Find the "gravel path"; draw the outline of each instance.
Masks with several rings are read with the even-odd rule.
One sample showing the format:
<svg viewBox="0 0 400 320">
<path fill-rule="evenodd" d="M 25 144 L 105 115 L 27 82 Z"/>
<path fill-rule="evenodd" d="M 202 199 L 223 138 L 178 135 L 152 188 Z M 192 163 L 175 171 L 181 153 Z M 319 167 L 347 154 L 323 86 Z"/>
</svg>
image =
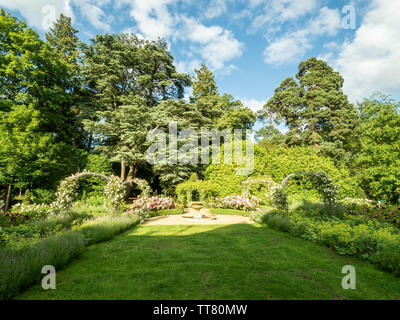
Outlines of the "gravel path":
<svg viewBox="0 0 400 320">
<path fill-rule="evenodd" d="M 182 215 L 172 215 L 170 216 L 161 216 L 152 218 L 146 221 L 143 225 L 183 225 L 206 224 L 221 224 L 225 225 L 234 224 L 250 224 L 255 223 L 248 218 L 250 217 L 246 217 L 234 215 L 216 215 L 216 220 L 210 220 L 204 219 L 200 221 L 194 220 L 184 220 Z"/>
</svg>

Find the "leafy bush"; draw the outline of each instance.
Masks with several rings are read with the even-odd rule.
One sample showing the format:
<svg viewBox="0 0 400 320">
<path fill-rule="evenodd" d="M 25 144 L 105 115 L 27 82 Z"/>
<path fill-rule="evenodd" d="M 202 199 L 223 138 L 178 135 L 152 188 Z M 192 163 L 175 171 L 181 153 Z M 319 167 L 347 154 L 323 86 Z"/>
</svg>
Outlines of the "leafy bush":
<svg viewBox="0 0 400 320">
<path fill-rule="evenodd" d="M 353 202 L 348 204 L 349 208 L 349 213 L 357 216 L 359 215 L 367 217 L 370 219 L 376 219 L 380 221 L 392 223 L 393 224 L 400 228 L 400 207 L 391 205 L 382 205 L 378 203 L 369 202 L 364 204 L 357 202 Z"/>
<path fill-rule="evenodd" d="M 345 205 L 341 204 L 337 204 L 334 207 L 330 208 L 327 204 L 319 202 L 315 202 L 306 200 L 304 200 L 292 209 L 292 212 L 303 216 L 312 217 L 317 217 L 321 218 L 331 216 L 335 216 L 339 218 L 343 218 L 346 213 L 347 215 L 348 209 Z"/>
<path fill-rule="evenodd" d="M 356 180 L 350 175 L 349 170 L 343 167 L 339 168 L 335 167 L 333 161 L 329 158 L 318 155 L 317 150 L 312 147 L 285 147 L 269 146 L 266 150 L 255 145 L 254 169 L 250 176 L 251 177 L 269 176 L 277 183 L 281 183 L 284 178 L 295 172 L 303 171 L 318 172 L 323 171 L 338 185 L 341 198 L 348 197 L 362 197 L 363 193 Z M 250 177 L 237 175 L 236 171 L 239 166 L 226 164 L 210 164 L 207 168 L 205 174 L 205 180 L 211 182 L 215 185 L 219 195 L 224 196 L 241 193 L 242 189 L 242 183 Z M 288 190 L 290 194 L 305 193 L 315 196 L 319 196 L 318 192 L 312 188 L 311 183 L 306 179 L 299 177 L 291 181 L 288 186 Z"/>
<path fill-rule="evenodd" d="M 69 212 L 67 213 L 50 217 L 46 219 L 27 223 L 16 226 L 1 228 L 0 233 L 0 245 L 4 247 L 23 247 L 30 244 L 35 243 L 41 240 L 45 237 L 47 237 L 70 230 L 73 227 L 81 224 L 86 220 L 92 217 L 90 214 L 81 214 L 73 212 Z"/>
<path fill-rule="evenodd" d="M 219 189 L 217 185 L 213 183 L 208 181 L 201 181 L 203 180 L 192 181 L 190 180 L 185 182 L 181 183 L 176 186 L 176 193 L 178 198 L 178 202 L 184 204 L 182 205 L 187 205 L 191 201 L 196 193 L 199 198 L 195 200 L 204 201 L 210 201 L 216 197 L 219 193 Z"/>
<path fill-rule="evenodd" d="M 48 205 L 52 203 L 56 199 L 54 190 L 40 189 L 35 189 L 32 191 L 31 200 L 32 202 L 36 204 L 46 204 Z"/>
<path fill-rule="evenodd" d="M 176 208 L 172 209 L 166 209 L 154 211 L 153 210 L 150 214 L 152 217 L 157 216 L 174 215 L 180 215 L 184 213 L 184 212 L 183 208 Z"/>
<path fill-rule="evenodd" d="M 28 205 L 19 203 L 13 206 L 10 212 L 4 212 L 0 213 L 0 226 L 5 227 L 11 226 L 15 226 L 26 223 L 31 221 L 35 221 L 43 219 L 50 215 L 53 212 L 51 207 L 47 205 L 43 204 L 40 205 L 36 204 L 32 205 Z"/>
<path fill-rule="evenodd" d="M 213 202 L 209 204 L 211 208 L 234 209 L 246 211 L 249 211 L 258 209 L 261 201 L 261 199 L 254 196 L 250 197 L 250 198 L 245 196 L 239 195 L 231 195 L 223 198 L 217 197 L 214 202 Z"/>
<path fill-rule="evenodd" d="M 65 233 L 43 240 L 31 246 L 26 246 L 22 249 L 8 248 L 0 248 L 0 299 L 8 299 L 12 297 L 25 287 L 36 282 L 42 277 L 41 271 L 44 265 L 51 265 L 58 269 L 64 267 L 70 260 L 83 252 L 84 248 L 84 239 L 82 235 L 76 232 L 65 232 Z"/>
</svg>

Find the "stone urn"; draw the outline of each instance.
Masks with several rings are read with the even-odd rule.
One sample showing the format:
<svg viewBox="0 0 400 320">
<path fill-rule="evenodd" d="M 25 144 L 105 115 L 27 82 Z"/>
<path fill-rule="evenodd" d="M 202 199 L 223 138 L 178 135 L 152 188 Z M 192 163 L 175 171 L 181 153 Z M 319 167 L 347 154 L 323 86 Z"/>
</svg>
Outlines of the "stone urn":
<svg viewBox="0 0 400 320">
<path fill-rule="evenodd" d="M 201 219 L 202 219 L 201 209 L 204 207 L 204 202 L 192 202 L 191 205 L 191 209 L 192 207 L 195 211 L 194 218 Z"/>
</svg>

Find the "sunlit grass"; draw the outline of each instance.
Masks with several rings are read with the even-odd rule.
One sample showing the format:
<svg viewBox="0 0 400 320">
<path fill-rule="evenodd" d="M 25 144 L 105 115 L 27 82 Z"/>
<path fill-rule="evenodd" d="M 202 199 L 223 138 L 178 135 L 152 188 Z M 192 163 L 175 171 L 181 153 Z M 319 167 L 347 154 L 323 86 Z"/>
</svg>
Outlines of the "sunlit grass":
<svg viewBox="0 0 400 320">
<path fill-rule="evenodd" d="M 337 256 L 332 250 L 308 241 L 258 225 L 231 225 L 227 226 L 215 225 L 139 226 L 120 235 L 108 242 L 89 247 L 79 260 L 73 262 L 68 268 L 57 273 L 57 290 L 45 291 L 38 285 L 30 289 L 17 298 L 22 299 L 400 299 L 400 280 L 392 275 L 354 258 Z M 357 290 L 342 290 L 341 281 L 344 276 L 341 272 L 343 266 L 350 264 L 356 267 L 357 274 Z"/>
</svg>

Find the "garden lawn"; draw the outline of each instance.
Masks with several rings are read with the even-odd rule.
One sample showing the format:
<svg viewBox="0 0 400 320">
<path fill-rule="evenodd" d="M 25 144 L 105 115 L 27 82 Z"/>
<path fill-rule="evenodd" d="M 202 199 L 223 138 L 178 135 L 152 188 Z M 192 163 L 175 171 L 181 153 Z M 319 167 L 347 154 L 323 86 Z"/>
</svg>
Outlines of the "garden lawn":
<svg viewBox="0 0 400 320">
<path fill-rule="evenodd" d="M 124 233 L 107 242 L 89 247 L 81 257 L 73 262 L 64 270 L 57 272 L 57 289 L 44 291 L 39 284 L 29 289 L 15 298 L 20 299 L 400 299 L 400 279 L 380 270 L 365 262 L 349 257 L 340 257 L 330 249 L 321 246 L 263 226 L 261 225 L 239 225 L 139 226 Z M 344 275 L 340 272 L 345 265 L 354 265 L 357 272 L 357 290 L 342 290 L 341 282 Z"/>
</svg>

